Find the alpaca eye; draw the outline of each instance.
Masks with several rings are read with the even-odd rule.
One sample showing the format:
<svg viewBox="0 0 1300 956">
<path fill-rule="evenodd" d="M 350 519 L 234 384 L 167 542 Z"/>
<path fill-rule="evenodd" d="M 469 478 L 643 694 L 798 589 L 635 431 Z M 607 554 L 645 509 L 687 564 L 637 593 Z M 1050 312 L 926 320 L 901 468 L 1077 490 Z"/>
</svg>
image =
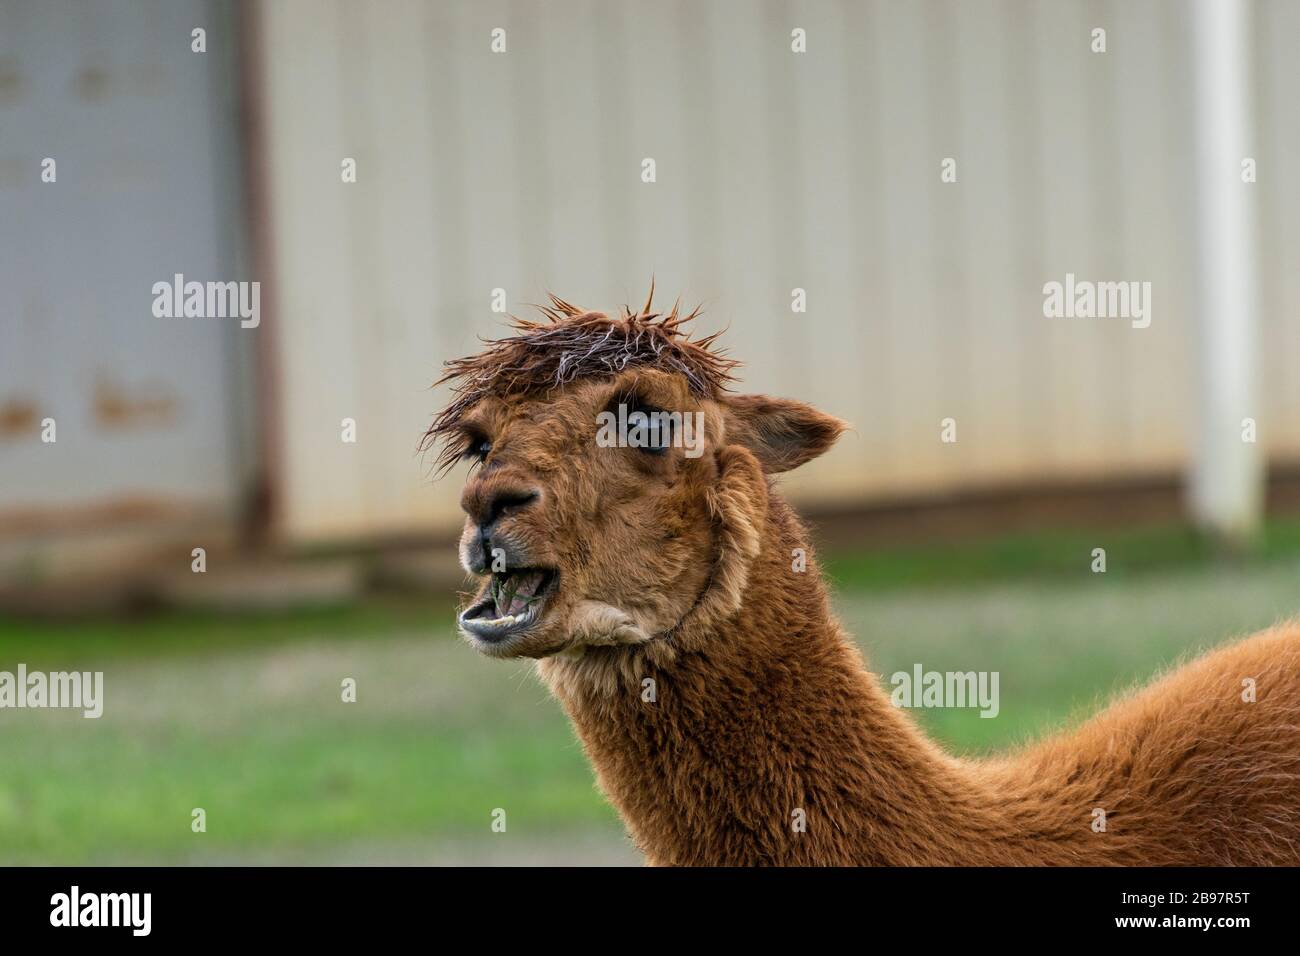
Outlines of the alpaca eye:
<svg viewBox="0 0 1300 956">
<path fill-rule="evenodd" d="M 643 442 L 640 446 L 640 450 L 647 454 L 658 456 L 664 455 L 672 443 L 672 429 L 671 422 L 662 410 L 651 407 L 641 406 L 637 410 L 645 416 L 644 420 L 646 424 Z"/>
<path fill-rule="evenodd" d="M 671 416 L 662 409 L 644 402 L 634 394 L 619 394 L 610 401 L 602 415 L 609 416 L 607 425 L 617 427 L 617 437 L 611 436 L 611 441 L 615 440 L 618 446 L 631 448 L 639 453 L 659 457 L 664 456 L 673 443 L 675 426 Z"/>
<path fill-rule="evenodd" d="M 661 424 L 656 422 L 649 427 L 647 433 L 647 442 L 641 446 L 641 450 L 649 455 L 663 456 L 671 445 L 670 427 L 666 424 Z"/>
<path fill-rule="evenodd" d="M 483 439 L 471 443 L 463 454 L 461 459 L 468 460 L 472 459 L 481 464 L 485 462 L 492 446 L 489 440 Z"/>
</svg>

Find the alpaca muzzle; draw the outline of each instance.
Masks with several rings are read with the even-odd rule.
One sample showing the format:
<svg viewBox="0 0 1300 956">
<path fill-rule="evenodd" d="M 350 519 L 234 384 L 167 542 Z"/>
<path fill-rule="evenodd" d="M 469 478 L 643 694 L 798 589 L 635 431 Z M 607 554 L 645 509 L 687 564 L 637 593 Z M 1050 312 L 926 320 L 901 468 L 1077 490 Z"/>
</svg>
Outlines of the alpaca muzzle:
<svg viewBox="0 0 1300 956">
<path fill-rule="evenodd" d="M 474 641 L 489 645 L 497 645 L 530 630 L 541 619 L 549 599 L 556 591 L 559 573 L 549 568 L 521 568 L 516 570 L 495 572 L 488 579 L 482 592 L 458 617 L 458 623 L 462 631 Z"/>
</svg>

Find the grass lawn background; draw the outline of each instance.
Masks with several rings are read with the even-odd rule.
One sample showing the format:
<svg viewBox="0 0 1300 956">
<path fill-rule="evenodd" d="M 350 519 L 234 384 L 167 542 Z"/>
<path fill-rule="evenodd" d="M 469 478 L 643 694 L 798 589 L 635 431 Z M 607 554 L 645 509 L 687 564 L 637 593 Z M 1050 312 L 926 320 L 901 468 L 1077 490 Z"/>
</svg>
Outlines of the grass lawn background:
<svg viewBox="0 0 1300 956">
<path fill-rule="evenodd" d="M 526 663 L 480 659 L 453 635 L 451 603 L 376 598 L 354 606 L 306 612 L 228 616 L 179 612 L 124 619 L 0 620 L 0 670 L 105 670 L 105 713 L 98 721 L 65 711 L 0 710 L 0 863 L 287 863 L 638 862 L 614 814 L 595 790 L 591 772 L 564 716 Z M 1014 744 L 1088 715 L 1111 695 L 1202 649 L 1300 613 L 1300 522 L 1274 522 L 1250 561 L 1220 562 L 1183 529 L 1171 528 L 1099 535 L 1024 535 L 964 544 L 830 556 L 825 563 L 842 617 L 881 679 L 919 663 L 929 670 L 999 670 L 1001 713 L 982 720 L 974 709 L 914 711 L 921 723 L 950 747 L 969 754 Z M 1107 547 L 1108 572 L 1091 574 L 1091 548 Z M 340 701 L 340 681 L 357 680 L 357 703 Z M 189 829 L 194 807 L 207 810 L 207 833 Z M 506 810 L 506 833 L 491 832 L 492 811 Z"/>
</svg>

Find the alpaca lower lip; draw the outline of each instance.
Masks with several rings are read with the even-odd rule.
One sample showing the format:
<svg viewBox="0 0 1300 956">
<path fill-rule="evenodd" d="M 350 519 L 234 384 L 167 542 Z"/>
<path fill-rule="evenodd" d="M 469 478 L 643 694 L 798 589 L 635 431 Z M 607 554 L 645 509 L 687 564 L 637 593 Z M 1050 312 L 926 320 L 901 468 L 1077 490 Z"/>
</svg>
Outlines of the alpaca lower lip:
<svg viewBox="0 0 1300 956">
<path fill-rule="evenodd" d="M 497 642 L 527 629 L 541 617 L 543 608 L 554 589 L 557 576 L 555 572 L 547 569 L 521 569 L 511 573 L 492 575 L 478 599 L 459 615 L 458 622 L 462 630 L 477 639 L 490 643 Z"/>
</svg>

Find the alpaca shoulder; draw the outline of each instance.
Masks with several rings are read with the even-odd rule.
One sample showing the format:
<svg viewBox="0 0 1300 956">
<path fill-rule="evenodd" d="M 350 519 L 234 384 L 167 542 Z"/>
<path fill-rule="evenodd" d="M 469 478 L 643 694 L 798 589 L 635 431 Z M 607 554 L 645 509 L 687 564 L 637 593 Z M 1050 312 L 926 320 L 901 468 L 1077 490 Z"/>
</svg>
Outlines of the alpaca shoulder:
<svg viewBox="0 0 1300 956">
<path fill-rule="evenodd" d="M 977 772 L 1002 798 L 1005 808 L 1027 828 L 1061 834 L 1068 845 L 1093 862 L 1195 862 L 1225 865 L 1300 861 L 1300 623 L 1290 622 L 1212 651 L 1120 699 L 1073 731 L 1049 738 L 1015 755 L 974 765 Z M 1104 815 L 1105 831 L 1091 827 L 1099 812 Z"/>
</svg>

